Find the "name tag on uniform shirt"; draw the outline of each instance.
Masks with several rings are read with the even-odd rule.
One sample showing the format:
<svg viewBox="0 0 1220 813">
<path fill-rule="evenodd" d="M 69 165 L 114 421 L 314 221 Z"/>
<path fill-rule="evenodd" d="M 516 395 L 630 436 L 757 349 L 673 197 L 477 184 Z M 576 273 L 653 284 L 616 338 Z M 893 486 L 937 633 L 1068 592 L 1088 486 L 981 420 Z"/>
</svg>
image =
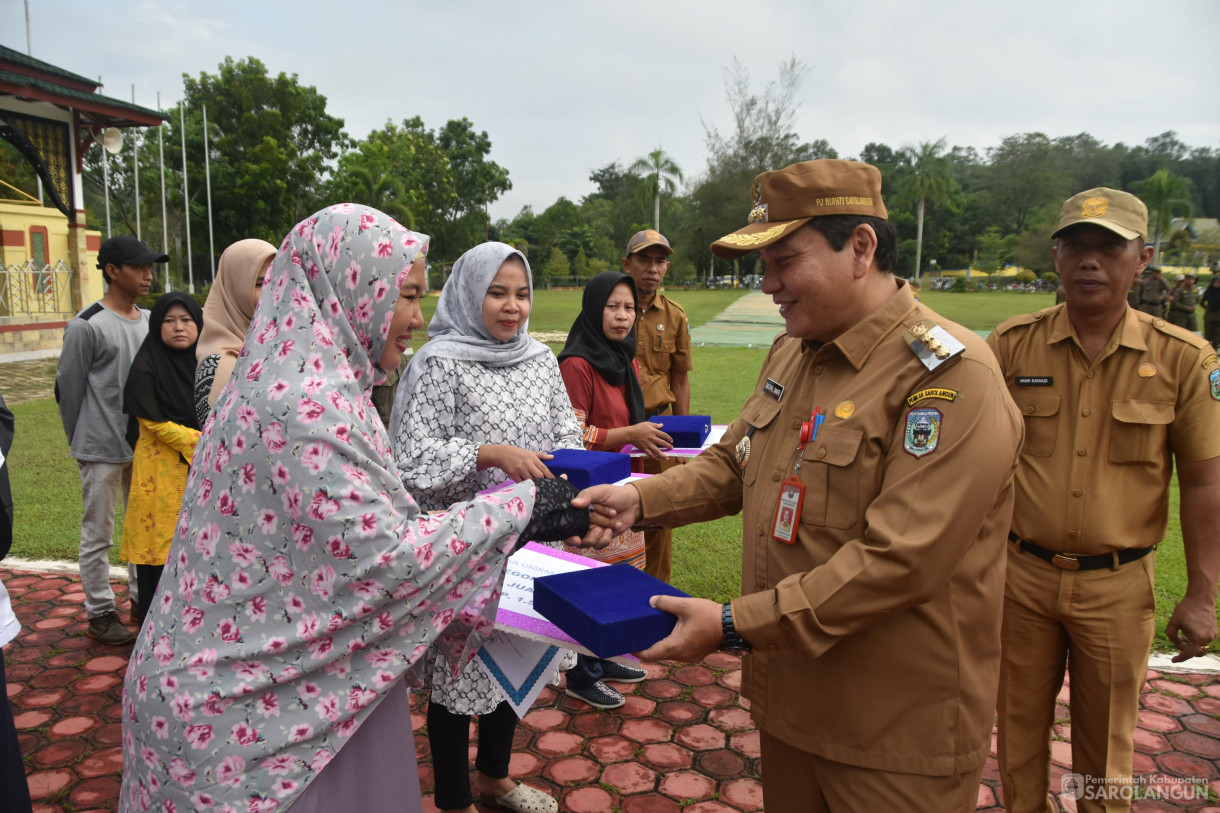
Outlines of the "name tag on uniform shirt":
<svg viewBox="0 0 1220 813">
<path fill-rule="evenodd" d="M 765 381 L 764 388 L 763 387 L 765 393 L 777 401 L 781 400 L 785 387 L 769 378 Z"/>
<path fill-rule="evenodd" d="M 1014 382 L 1016 386 L 1053 386 L 1053 376 L 1020 376 L 1015 378 Z"/>
</svg>

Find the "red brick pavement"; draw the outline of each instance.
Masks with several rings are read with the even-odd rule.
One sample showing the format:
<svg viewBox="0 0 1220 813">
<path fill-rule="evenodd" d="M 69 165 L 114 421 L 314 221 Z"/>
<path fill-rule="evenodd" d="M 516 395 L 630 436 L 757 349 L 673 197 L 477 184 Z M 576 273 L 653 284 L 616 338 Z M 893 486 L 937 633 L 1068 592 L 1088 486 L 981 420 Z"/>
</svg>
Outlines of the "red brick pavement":
<svg viewBox="0 0 1220 813">
<path fill-rule="evenodd" d="M 618 686 L 629 694 L 626 706 L 614 711 L 598 711 L 547 687 L 518 730 L 511 774 L 558 797 L 562 811 L 597 813 L 615 809 L 628 813 L 719 813 L 762 809 L 758 734 L 739 695 L 740 665 L 736 657 L 718 652 L 698 664 L 648 664 L 649 680 L 634 686 Z M 0 570 L 24 632 L 5 651 L 8 687 L 37 813 L 59 813 L 113 810 L 120 784 L 120 698 L 128 648 L 101 645 L 86 636 L 80 582 L 75 576 Z M 1207 780 L 1213 800 L 1220 799 L 1220 676 L 1150 670 L 1137 733 L 1136 774 L 1162 776 L 1166 781 Z M 424 722 L 425 694 L 411 697 L 426 812 L 435 810 L 431 793 L 433 782 L 427 738 L 418 733 Z M 1135 811 L 1189 810 L 1220 813 L 1220 804 L 1199 798 L 1191 801 L 1140 801 Z M 1000 810 L 995 758 L 988 761 L 978 793 L 978 810 Z M 1070 761 L 1070 724 L 1058 727 L 1052 788 L 1057 789 Z M 115 585 L 121 607 L 126 603 L 126 587 Z M 1075 811 L 1074 801 L 1064 799 L 1060 810 Z M 1055 717 L 1067 720 L 1067 707 L 1060 704 Z"/>
</svg>

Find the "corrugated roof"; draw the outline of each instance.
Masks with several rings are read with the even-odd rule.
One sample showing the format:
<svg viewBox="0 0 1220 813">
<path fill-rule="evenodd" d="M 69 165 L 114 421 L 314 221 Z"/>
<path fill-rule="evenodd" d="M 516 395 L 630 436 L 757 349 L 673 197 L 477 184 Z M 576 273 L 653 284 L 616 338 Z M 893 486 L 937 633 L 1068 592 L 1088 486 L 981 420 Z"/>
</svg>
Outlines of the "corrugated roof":
<svg viewBox="0 0 1220 813">
<path fill-rule="evenodd" d="M 83 83 L 95 89 L 98 85 L 98 81 L 68 71 L 7 47 L 0 45 L 0 63 L 8 62 L 57 76 L 78 83 Z"/>
<path fill-rule="evenodd" d="M 0 95 L 12 95 L 32 100 L 45 101 L 67 109 L 79 109 L 88 118 L 105 120 L 107 126 L 127 127 L 136 126 L 152 126 L 169 119 L 165 114 L 124 101 L 24 75 L 0 68 Z"/>
</svg>

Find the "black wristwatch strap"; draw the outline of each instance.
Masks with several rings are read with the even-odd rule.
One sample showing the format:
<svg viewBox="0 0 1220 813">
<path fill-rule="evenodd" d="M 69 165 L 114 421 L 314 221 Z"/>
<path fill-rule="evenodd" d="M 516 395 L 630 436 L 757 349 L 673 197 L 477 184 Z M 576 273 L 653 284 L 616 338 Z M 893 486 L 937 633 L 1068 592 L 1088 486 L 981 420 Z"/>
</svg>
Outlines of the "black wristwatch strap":
<svg viewBox="0 0 1220 813">
<path fill-rule="evenodd" d="M 722 622 L 723 638 L 720 649 L 725 650 L 738 650 L 750 652 L 754 649 L 736 630 L 731 605 L 727 603 L 722 606 Z"/>
</svg>

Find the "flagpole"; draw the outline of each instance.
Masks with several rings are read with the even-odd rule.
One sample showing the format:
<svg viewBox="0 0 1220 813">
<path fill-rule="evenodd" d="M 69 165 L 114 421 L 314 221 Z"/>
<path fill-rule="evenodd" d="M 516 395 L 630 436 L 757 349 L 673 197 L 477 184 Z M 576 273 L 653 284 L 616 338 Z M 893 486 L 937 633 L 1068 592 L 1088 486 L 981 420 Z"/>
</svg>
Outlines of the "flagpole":
<svg viewBox="0 0 1220 813">
<path fill-rule="evenodd" d="M 108 166 L 107 151 L 104 144 L 99 144 L 102 147 L 101 152 L 104 186 L 104 198 L 106 222 L 106 234 L 108 240 L 111 236 L 111 221 L 109 199 Z M 98 87 L 99 93 L 104 87 L 101 76 L 99 75 Z M 104 129 L 100 135 L 104 138 L 105 133 Z"/>
<path fill-rule="evenodd" d="M 205 181 L 209 238 L 209 257 L 212 274 L 211 278 L 214 283 L 216 273 L 215 262 L 212 211 L 210 192 L 210 161 L 209 157 L 210 149 L 206 110 L 206 103 L 202 103 L 203 136 L 205 151 Z"/>
<path fill-rule="evenodd" d="M 163 144 L 163 128 L 164 122 L 159 122 L 158 127 L 158 141 L 160 168 L 161 194 L 162 220 L 163 234 L 162 253 L 168 253 L 167 218 L 165 187 L 164 157 Z M 169 263 L 165 265 L 165 285 L 164 289 L 167 293 L 171 290 L 169 276 Z M 157 95 L 157 103 L 158 111 L 161 111 L 160 94 L 158 90 Z"/>
<path fill-rule="evenodd" d="M 139 182 L 138 161 L 138 129 L 132 128 L 133 161 L 134 196 L 135 206 L 135 215 L 137 231 L 137 239 L 142 240 L 140 210 Z M 135 88 L 133 82 L 132 87 L 132 100 L 133 106 L 136 102 Z"/>
<path fill-rule="evenodd" d="M 185 121 L 184 114 L 186 101 L 185 97 L 180 104 L 180 122 L 182 149 L 184 210 L 186 229 L 186 244 L 188 268 L 188 292 L 194 294 L 192 259 L 191 254 L 190 229 L 189 202 L 187 176 L 186 144 L 185 133 Z"/>
</svg>

